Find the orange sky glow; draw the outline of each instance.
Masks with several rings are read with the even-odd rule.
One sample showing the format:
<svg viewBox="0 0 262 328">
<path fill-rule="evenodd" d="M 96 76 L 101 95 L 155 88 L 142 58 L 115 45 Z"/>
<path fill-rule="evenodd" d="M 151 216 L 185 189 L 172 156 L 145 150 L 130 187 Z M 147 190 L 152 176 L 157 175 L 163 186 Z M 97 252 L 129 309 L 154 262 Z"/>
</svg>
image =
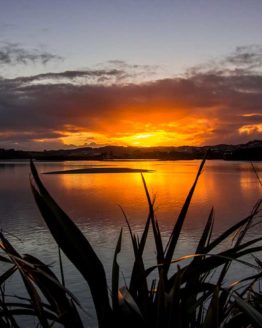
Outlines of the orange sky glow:
<svg viewBox="0 0 262 328">
<path fill-rule="evenodd" d="M 2 81 L 9 88 L 3 97 L 8 105 L 3 113 L 0 123 L 0 146 L 21 149 L 39 150 L 48 149 L 57 149 L 79 147 L 98 147 L 108 145 L 144 147 L 163 146 L 194 146 L 213 145 L 222 143 L 233 144 L 242 143 L 261 138 L 262 130 L 261 120 L 262 82 L 260 75 L 239 75 L 224 73 L 197 72 L 181 77 L 176 77 L 137 83 L 87 83 L 83 84 L 75 83 L 59 83 L 59 78 L 71 72 L 65 72 L 55 77 L 53 85 L 39 81 L 39 76 Z M 94 72 L 100 76 L 105 72 Z M 81 75 L 83 72 L 73 72 Z"/>
<path fill-rule="evenodd" d="M 61 137 L 59 138 L 64 145 L 74 145 L 78 147 L 85 145 L 88 141 L 95 140 L 97 144 L 107 144 L 109 143 L 114 145 L 143 147 L 162 146 L 179 146 L 188 144 L 193 145 L 199 145 L 204 143 L 206 137 L 211 135 L 216 121 L 212 122 L 205 118 L 181 117 L 175 121 L 171 114 L 169 119 L 167 112 L 166 114 L 163 109 L 160 113 L 151 117 L 145 122 L 145 116 L 142 111 L 141 117 L 139 117 L 139 113 L 133 120 L 122 120 L 113 122 L 100 130 L 91 132 L 81 128 L 75 127 L 75 132 L 65 131 L 59 131 Z M 42 141 L 47 142 L 44 138 Z"/>
</svg>

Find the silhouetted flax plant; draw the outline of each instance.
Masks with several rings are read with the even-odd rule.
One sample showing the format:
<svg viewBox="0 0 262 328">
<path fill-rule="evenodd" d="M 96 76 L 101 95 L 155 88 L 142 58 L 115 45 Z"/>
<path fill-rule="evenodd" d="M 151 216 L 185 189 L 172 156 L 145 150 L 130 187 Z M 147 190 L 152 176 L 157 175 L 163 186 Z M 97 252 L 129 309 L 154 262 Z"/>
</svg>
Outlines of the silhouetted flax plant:
<svg viewBox="0 0 262 328">
<path fill-rule="evenodd" d="M 119 266 L 117 260 L 118 255 L 121 251 L 122 233 L 121 229 L 113 257 L 111 287 L 107 283 L 104 267 L 89 242 L 76 225 L 54 200 L 40 179 L 34 164 L 31 160 L 31 184 L 33 195 L 44 220 L 59 247 L 81 274 L 89 287 L 96 310 L 98 326 L 102 328 L 121 327 L 185 328 L 232 327 L 262 327 L 261 303 L 262 297 L 258 284 L 262 274 L 262 263 L 256 255 L 262 250 L 261 243 L 262 237 L 246 240 L 245 236 L 250 228 L 259 222 L 261 215 L 261 199 L 257 202 L 250 214 L 215 238 L 212 236 L 215 212 L 211 209 L 194 254 L 176 258 L 176 250 L 193 194 L 205 163 L 206 157 L 200 166 L 195 179 L 170 235 L 167 245 L 164 245 L 158 223 L 154 214 L 154 202 L 151 198 L 143 174 L 142 179 L 149 208 L 149 212 L 142 235 L 139 238 L 133 230 L 123 210 L 124 215 L 131 239 L 134 255 L 134 259 L 129 286 L 119 287 Z M 49 267 L 31 255 L 20 255 L 1 232 L 0 234 L 2 254 L 0 260 L 9 264 L 9 268 L 0 277 L 1 292 L 0 297 L 0 327 L 19 327 L 19 315 L 36 317 L 41 327 L 53 327 L 58 323 L 64 327 L 73 328 L 84 327 L 80 316 L 81 306 L 78 301 L 64 285 L 62 264 L 60 254 L 59 259 L 62 277 L 62 282 L 56 277 Z M 17 270 L 21 276 L 29 297 L 12 302 L 6 297 L 4 285 Z M 244 267 L 251 267 L 254 273 L 228 286 L 225 281 L 229 268 L 234 261 Z M 150 227 L 152 228 L 156 254 L 156 266 L 147 267 L 143 255 Z M 228 238 L 232 238 L 231 246 L 224 251 L 216 251 Z M 152 279 L 150 275 L 154 270 L 157 274 L 158 279 Z M 245 255 L 252 255 L 253 261 L 247 261 Z"/>
</svg>

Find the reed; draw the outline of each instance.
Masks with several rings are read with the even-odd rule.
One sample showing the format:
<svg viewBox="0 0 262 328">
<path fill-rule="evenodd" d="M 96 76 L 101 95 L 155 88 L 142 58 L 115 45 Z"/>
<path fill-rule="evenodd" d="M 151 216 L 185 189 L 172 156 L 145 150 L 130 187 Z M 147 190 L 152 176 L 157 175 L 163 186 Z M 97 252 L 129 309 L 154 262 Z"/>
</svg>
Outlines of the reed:
<svg viewBox="0 0 262 328">
<path fill-rule="evenodd" d="M 103 265 L 89 242 L 76 225 L 54 200 L 42 182 L 33 162 L 31 160 L 31 187 L 37 205 L 50 231 L 59 247 L 81 274 L 84 280 L 89 286 L 96 310 L 98 326 L 102 328 L 109 327 L 199 328 L 216 327 L 262 327 L 261 296 L 258 283 L 262 275 L 262 263 L 256 254 L 262 251 L 261 243 L 262 237 L 246 240 L 247 231 L 261 219 L 261 199 L 256 203 L 249 216 L 235 224 L 218 236 L 213 237 L 214 213 L 212 208 L 208 217 L 194 254 L 176 258 L 176 250 L 191 201 L 205 163 L 206 157 L 201 163 L 194 182 L 183 205 L 166 245 L 164 245 L 158 223 L 154 213 L 154 200 L 152 200 L 143 175 L 142 179 L 148 204 L 148 215 L 142 235 L 138 236 L 133 230 L 123 210 L 133 247 L 134 259 L 129 286 L 119 286 L 119 266 L 117 260 L 118 255 L 121 251 L 122 232 L 121 228 L 113 257 L 111 286 L 108 285 Z M 20 255 L 10 243 L 3 233 L 0 234 L 2 254 L 0 260 L 9 264 L 9 268 L 0 277 L 1 294 L 0 299 L 0 327 L 19 327 L 19 315 L 35 316 L 42 327 L 52 327 L 58 323 L 65 327 L 84 327 L 80 317 L 81 304 L 54 274 L 49 267 L 31 255 Z M 29 297 L 12 303 L 6 298 L 4 286 L 17 270 L 20 274 Z M 254 274 L 247 276 L 241 280 L 229 285 L 225 283 L 230 266 L 235 262 L 239 263 L 244 267 L 248 266 L 256 270 Z M 144 259 L 144 252 L 149 230 L 152 229 L 156 253 L 156 265 L 149 267 Z M 217 249 L 231 237 L 231 246 L 222 252 Z M 156 272 L 158 278 L 152 280 L 151 272 Z M 247 261 L 245 255 L 252 255 L 253 261 Z M 63 273 L 62 264 L 60 260 L 61 273 Z"/>
</svg>

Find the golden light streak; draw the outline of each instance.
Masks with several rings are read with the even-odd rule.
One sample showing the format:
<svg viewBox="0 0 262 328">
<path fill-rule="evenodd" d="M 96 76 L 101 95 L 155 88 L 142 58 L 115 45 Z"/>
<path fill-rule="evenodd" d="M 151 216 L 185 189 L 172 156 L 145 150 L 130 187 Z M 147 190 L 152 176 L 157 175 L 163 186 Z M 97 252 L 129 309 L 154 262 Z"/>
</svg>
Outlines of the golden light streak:
<svg viewBox="0 0 262 328">
<path fill-rule="evenodd" d="M 262 116 L 262 114 L 260 113 L 245 113 L 247 114 L 242 114 L 243 117 L 251 117 L 258 116 Z"/>
<path fill-rule="evenodd" d="M 255 124 L 245 125 L 240 128 L 239 129 L 239 133 L 242 134 L 248 134 L 248 135 L 256 132 L 261 133 L 262 131 L 262 123 L 260 124 Z"/>
</svg>

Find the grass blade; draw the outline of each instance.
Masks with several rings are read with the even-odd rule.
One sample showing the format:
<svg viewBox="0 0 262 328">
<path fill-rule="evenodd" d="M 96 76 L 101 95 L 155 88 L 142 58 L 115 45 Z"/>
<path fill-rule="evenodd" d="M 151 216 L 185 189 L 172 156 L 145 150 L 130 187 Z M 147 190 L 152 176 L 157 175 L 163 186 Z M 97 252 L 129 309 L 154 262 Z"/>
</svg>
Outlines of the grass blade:
<svg viewBox="0 0 262 328">
<path fill-rule="evenodd" d="M 243 219 L 232 226 L 224 232 L 218 237 L 207 245 L 204 250 L 205 253 L 208 252 L 220 244 L 227 238 L 231 235 L 236 231 L 245 225 L 249 220 L 255 216 L 260 212 L 260 208 L 262 203 L 262 200 L 260 200 L 255 206 L 252 212 L 252 214 Z"/>
<path fill-rule="evenodd" d="M 65 281 L 64 274 L 63 265 L 62 258 L 61 249 L 59 246 L 58 248 L 59 264 L 61 277 L 61 281 L 64 288 L 65 286 Z"/>
<path fill-rule="evenodd" d="M 75 307 L 72 302 L 72 299 L 78 304 L 79 303 L 75 298 L 59 281 L 50 269 L 43 263 L 34 257 L 30 255 L 25 255 L 24 258 L 28 263 L 34 265 L 33 269 L 29 269 L 28 275 L 41 291 L 49 303 L 53 312 L 55 312 L 60 319 L 60 322 L 62 322 L 65 328 L 71 328 L 72 326 L 76 328 L 82 328 L 83 326 L 79 315 Z M 71 299 L 68 299 L 67 295 L 71 296 Z"/>
<path fill-rule="evenodd" d="M 169 241 L 167 245 L 165 259 L 165 270 L 167 274 L 177 243 L 178 239 L 180 235 L 183 224 L 185 220 L 192 197 L 197 184 L 199 178 L 205 163 L 208 153 L 208 151 L 202 161 L 198 171 L 197 174 L 196 178 L 191 188 L 184 204 L 179 215 L 173 230 L 170 237 Z"/>
<path fill-rule="evenodd" d="M 152 203 L 151 199 L 143 174 L 141 174 L 142 179 L 144 188 L 146 195 L 148 203 L 149 209 L 149 213 L 151 221 L 154 237 L 157 253 L 157 262 L 158 264 L 163 263 L 164 259 L 164 253 L 162 241 L 161 236 L 157 227 L 156 220 L 155 220 L 153 203 Z"/>
<path fill-rule="evenodd" d="M 39 209 L 49 229 L 57 243 L 64 253 L 80 272 L 88 283 L 92 294 L 97 314 L 99 325 L 102 327 L 106 326 L 112 318 L 112 311 L 109 302 L 105 272 L 102 264 L 91 246 L 79 229 L 61 208 L 57 204 L 50 195 L 42 183 L 39 177 L 36 168 L 31 160 L 31 169 L 34 180 L 38 188 L 38 191 L 35 187 L 31 181 L 31 183 L 33 194 Z"/>
<path fill-rule="evenodd" d="M 118 298 L 118 294 L 119 276 L 119 266 L 117 262 L 117 255 L 120 253 L 121 249 L 122 233 L 122 229 L 121 229 L 117 243 L 117 244 L 114 255 L 112 271 L 112 301 L 113 311 L 118 310 L 119 305 Z"/>
<path fill-rule="evenodd" d="M 214 220 L 214 209 L 212 208 L 210 213 L 205 227 L 201 237 L 198 244 L 196 251 L 197 255 L 199 253 L 204 253 L 204 249 L 207 244 L 209 244 L 213 228 Z"/>
<path fill-rule="evenodd" d="M 235 299 L 238 306 L 249 318 L 254 327 L 261 328 L 262 328 L 262 314 L 259 312 L 251 305 L 238 296 L 239 295 L 234 294 L 233 296 Z"/>
</svg>

